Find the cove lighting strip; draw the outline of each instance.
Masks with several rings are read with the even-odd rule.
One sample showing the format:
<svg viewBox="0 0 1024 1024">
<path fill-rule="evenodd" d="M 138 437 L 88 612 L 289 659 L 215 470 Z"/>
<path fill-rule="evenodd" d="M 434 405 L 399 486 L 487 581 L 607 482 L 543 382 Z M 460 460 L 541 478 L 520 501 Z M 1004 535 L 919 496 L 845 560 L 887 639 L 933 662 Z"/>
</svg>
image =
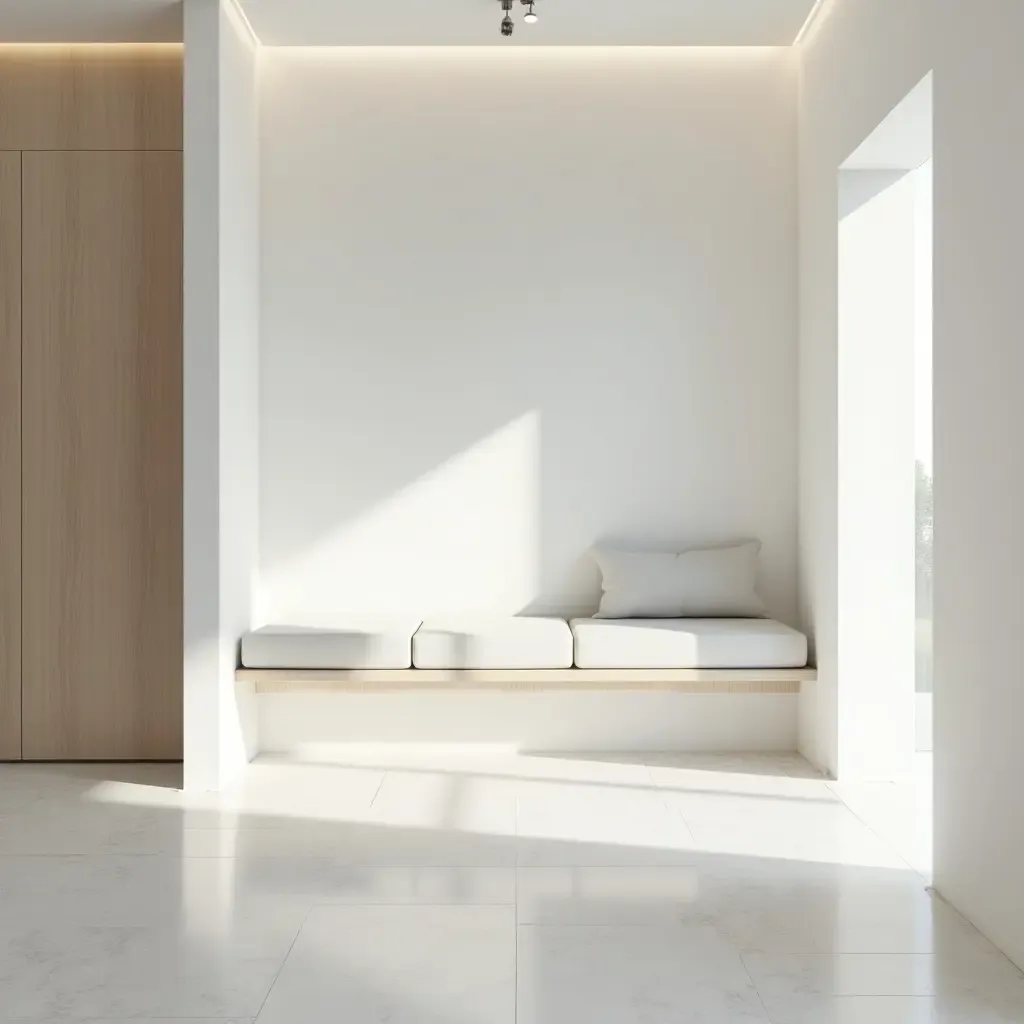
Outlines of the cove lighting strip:
<svg viewBox="0 0 1024 1024">
<path fill-rule="evenodd" d="M 241 0 L 232 0 L 232 5 L 239 18 L 248 32 L 255 47 L 260 48 L 262 44 L 249 19 Z"/>
<path fill-rule="evenodd" d="M 797 36 L 792 46 L 798 46 L 807 34 L 823 8 L 826 0 L 816 0 Z"/>
</svg>

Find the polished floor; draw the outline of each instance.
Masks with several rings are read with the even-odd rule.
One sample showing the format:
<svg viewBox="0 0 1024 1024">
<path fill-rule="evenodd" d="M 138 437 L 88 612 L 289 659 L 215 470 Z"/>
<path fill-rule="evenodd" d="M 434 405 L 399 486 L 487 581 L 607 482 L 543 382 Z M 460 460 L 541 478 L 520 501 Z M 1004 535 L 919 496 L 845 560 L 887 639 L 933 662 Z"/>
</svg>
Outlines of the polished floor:
<svg viewBox="0 0 1024 1024">
<path fill-rule="evenodd" d="M 927 890 L 927 772 L 917 785 L 847 787 L 825 783 L 799 758 L 761 755 L 610 757 L 405 753 L 355 755 L 344 765 L 256 762 L 236 790 L 220 796 L 180 794 L 176 769 L 168 766 L 0 766 L 0 1021 L 40 1024 L 125 1020 L 186 1024 L 734 1024 L 990 1024 L 1024 1021 L 1024 977 L 959 915 Z"/>
</svg>

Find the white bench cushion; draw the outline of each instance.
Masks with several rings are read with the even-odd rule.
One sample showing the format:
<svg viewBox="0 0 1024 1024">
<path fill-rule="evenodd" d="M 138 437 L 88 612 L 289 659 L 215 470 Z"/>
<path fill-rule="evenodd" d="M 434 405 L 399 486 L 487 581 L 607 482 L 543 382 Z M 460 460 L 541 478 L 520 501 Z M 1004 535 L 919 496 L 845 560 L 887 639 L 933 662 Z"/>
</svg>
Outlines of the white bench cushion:
<svg viewBox="0 0 1024 1024">
<path fill-rule="evenodd" d="M 572 666 L 573 656 L 572 634 L 565 620 L 552 618 L 508 617 L 486 618 L 453 618 L 432 619 L 424 622 L 413 638 L 413 665 L 419 669 L 564 669 Z"/>
<path fill-rule="evenodd" d="M 242 637 L 241 663 L 247 668 L 285 669 L 408 669 L 411 665 L 412 637 L 420 621 L 415 619 L 398 620 L 355 620 L 329 628 L 290 626 L 265 626 Z"/>
<path fill-rule="evenodd" d="M 807 661 L 807 641 L 804 635 L 778 622 L 768 619 L 574 619 L 571 623 L 574 640 L 576 667 L 588 669 L 617 668 L 744 669 L 804 667 Z"/>
</svg>

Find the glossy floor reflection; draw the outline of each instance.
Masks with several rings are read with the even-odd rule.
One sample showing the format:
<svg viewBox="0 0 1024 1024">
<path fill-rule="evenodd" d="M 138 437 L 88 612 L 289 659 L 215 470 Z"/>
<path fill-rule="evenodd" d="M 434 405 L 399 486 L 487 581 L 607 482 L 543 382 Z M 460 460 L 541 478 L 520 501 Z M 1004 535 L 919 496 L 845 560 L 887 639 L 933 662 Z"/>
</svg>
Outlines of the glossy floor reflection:
<svg viewBox="0 0 1024 1024">
<path fill-rule="evenodd" d="M 394 750 L 337 764 L 254 763 L 236 788 L 217 796 L 177 791 L 178 769 L 168 766 L 0 766 L 0 1023 L 43 1024 L 133 1020 L 151 1024 L 379 1024 L 863 1024 L 1006 1024 L 1024 1021 L 1024 977 L 954 911 L 928 892 L 926 764 L 920 782 L 897 787 L 828 784 L 796 755 L 603 756 L 427 755 Z"/>
</svg>

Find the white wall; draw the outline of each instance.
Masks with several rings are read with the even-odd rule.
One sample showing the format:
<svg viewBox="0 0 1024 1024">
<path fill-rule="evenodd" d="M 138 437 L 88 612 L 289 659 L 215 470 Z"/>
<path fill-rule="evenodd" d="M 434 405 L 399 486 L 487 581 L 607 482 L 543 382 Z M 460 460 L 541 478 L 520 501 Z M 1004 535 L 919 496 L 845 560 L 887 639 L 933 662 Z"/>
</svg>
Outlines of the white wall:
<svg viewBox="0 0 1024 1024">
<path fill-rule="evenodd" d="M 591 752 L 738 751 L 793 751 L 796 740 L 796 695 L 734 694 L 620 693 L 586 691 L 566 692 L 485 694 L 481 693 L 365 694 L 262 694 L 258 699 L 260 744 L 264 751 L 301 758 L 312 756 L 341 760 L 359 745 L 411 745 L 469 750 L 486 747 L 528 751 Z"/>
<path fill-rule="evenodd" d="M 222 182 L 220 206 L 220 400 L 221 404 L 220 457 L 220 493 L 221 627 L 226 645 L 232 684 L 228 691 L 221 737 L 223 771 L 229 774 L 257 752 L 255 695 L 249 687 L 233 686 L 238 638 L 253 626 L 253 608 L 258 577 L 260 232 L 259 227 L 259 175 L 258 48 L 234 0 L 220 0 L 220 151 Z"/>
<path fill-rule="evenodd" d="M 1024 6 L 1017 0 L 827 0 L 822 16 L 801 50 L 801 343 L 800 347 L 802 607 L 816 634 L 819 670 L 817 735 L 824 764 L 837 769 L 837 549 L 837 167 L 929 71 L 934 70 L 935 284 L 934 335 L 935 499 L 935 748 L 936 884 L 942 893 L 1020 964 L 1024 964 L 1024 808 L 1020 796 L 1024 742 L 1024 690 L 1017 638 L 1024 613 L 1024 549 L 1011 541 L 1018 533 L 1022 497 L 1018 438 L 1024 433 L 1024 409 L 1018 384 L 1024 376 L 1024 347 L 1020 343 L 1020 241 L 1024 234 L 1024 135 L 1007 127 L 1020 123 L 1024 110 L 1019 41 L 1024 35 Z"/>
<path fill-rule="evenodd" d="M 258 332 L 259 300 L 257 54 L 254 41 L 231 0 L 185 0 L 185 280 L 184 374 L 185 672 L 185 781 L 190 788 L 218 788 L 244 763 L 255 747 L 255 695 L 234 683 L 238 638 L 251 624 L 258 545 Z"/>
<path fill-rule="evenodd" d="M 839 759 L 844 779 L 890 781 L 912 775 L 915 744 L 915 596 L 914 349 L 915 177 L 902 171 L 840 170 L 839 174 L 838 301 L 838 561 L 838 623 Z"/>
<path fill-rule="evenodd" d="M 915 460 L 921 463 L 929 476 L 933 476 L 933 311 L 934 301 L 933 278 L 933 164 L 930 158 L 915 171 L 915 297 L 914 320 L 915 337 L 914 366 L 914 434 Z M 918 600 L 915 612 L 917 621 L 916 696 L 916 747 L 918 751 L 933 751 L 933 614 L 930 600 Z"/>
<path fill-rule="evenodd" d="M 597 540 L 669 546 L 752 535 L 763 539 L 763 589 L 772 613 L 791 619 L 795 610 L 796 333 L 795 82 L 792 53 L 784 50 L 463 50 L 264 50 L 261 60 L 262 166 L 261 619 L 314 621 L 337 611 L 592 610 L 599 580 L 584 551 Z"/>
</svg>

